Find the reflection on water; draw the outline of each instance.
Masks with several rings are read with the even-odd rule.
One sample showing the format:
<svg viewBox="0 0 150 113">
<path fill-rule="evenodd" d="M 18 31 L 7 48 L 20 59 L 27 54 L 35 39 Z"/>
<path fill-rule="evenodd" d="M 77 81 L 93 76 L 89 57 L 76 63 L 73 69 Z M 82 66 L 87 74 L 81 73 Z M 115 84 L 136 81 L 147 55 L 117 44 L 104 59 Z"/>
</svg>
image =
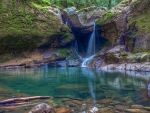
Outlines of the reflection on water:
<svg viewBox="0 0 150 113">
<path fill-rule="evenodd" d="M 45 67 L 36 69 L 15 70 L 7 71 L 1 71 L 0 74 L 0 87 L 2 88 L 4 87 L 12 90 L 16 93 L 22 93 L 27 94 L 33 96 L 43 95 L 47 95 L 57 97 L 55 96 L 78 98 L 83 99 L 83 103 L 94 107 L 95 106 L 101 106 L 105 107 L 110 105 L 115 107 L 117 103 L 122 105 L 126 105 L 130 100 L 130 104 L 129 105 L 134 103 L 135 104 L 139 103 L 144 105 L 150 105 L 149 103 L 142 100 L 142 102 L 139 100 L 142 98 L 146 99 L 145 98 L 144 96 L 139 98 L 139 96 L 137 92 L 143 91 L 143 88 L 146 92 L 147 87 L 150 82 L 150 74 L 148 73 L 126 72 L 127 73 L 115 72 L 106 72 L 98 70 L 87 68 L 50 68 L 46 66 Z M 62 99 L 57 100 L 58 104 L 54 107 L 66 106 L 65 105 L 70 107 L 71 108 L 75 109 L 76 107 L 76 111 L 83 111 L 87 109 L 87 107 L 83 107 L 77 109 L 77 106 L 71 100 L 69 101 L 65 101 Z M 109 99 L 110 103 L 105 99 Z"/>
<path fill-rule="evenodd" d="M 87 79 L 89 88 L 93 101 L 94 101 L 94 105 L 96 105 L 96 95 L 95 97 L 96 93 L 94 91 L 95 85 L 96 87 L 95 82 L 95 76 L 94 71 L 93 71 L 89 68 L 90 69 L 84 68 L 82 68 L 82 75 L 86 77 L 87 77 L 88 81 Z"/>
</svg>

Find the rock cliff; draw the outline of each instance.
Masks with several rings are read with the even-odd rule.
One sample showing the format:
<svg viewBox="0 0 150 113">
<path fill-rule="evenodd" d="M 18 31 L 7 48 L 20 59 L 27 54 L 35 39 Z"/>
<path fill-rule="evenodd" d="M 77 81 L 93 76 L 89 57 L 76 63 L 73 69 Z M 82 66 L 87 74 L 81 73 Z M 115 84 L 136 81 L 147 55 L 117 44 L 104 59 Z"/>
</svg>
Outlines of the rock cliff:
<svg viewBox="0 0 150 113">
<path fill-rule="evenodd" d="M 62 19 L 62 15 L 61 11 L 57 8 L 56 7 L 52 7 L 50 3 L 43 0 L 23 0 L 25 1 L 19 0 L 1 0 L 0 3 L 0 14 L 1 12 L 0 19 L 0 63 L 6 62 L 6 61 L 17 58 L 18 57 L 25 58 L 29 58 L 32 60 L 41 60 L 42 58 L 41 59 L 37 59 L 34 57 L 32 57 L 34 52 L 35 53 L 40 57 L 41 56 L 46 56 L 42 54 L 44 53 L 46 49 L 56 50 L 54 49 L 57 48 L 63 47 L 70 43 L 74 39 L 71 33 L 71 30 L 63 23 Z M 55 55 L 56 57 L 60 57 L 62 55 Z"/>
</svg>

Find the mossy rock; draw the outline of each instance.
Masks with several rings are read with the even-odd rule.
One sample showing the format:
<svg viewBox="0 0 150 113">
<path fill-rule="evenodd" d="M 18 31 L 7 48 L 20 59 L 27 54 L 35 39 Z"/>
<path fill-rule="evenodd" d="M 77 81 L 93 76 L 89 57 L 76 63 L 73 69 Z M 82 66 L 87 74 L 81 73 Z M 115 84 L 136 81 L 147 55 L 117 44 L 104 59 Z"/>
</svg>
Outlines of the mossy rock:
<svg viewBox="0 0 150 113">
<path fill-rule="evenodd" d="M 61 39 L 62 37 L 61 43 L 64 44 L 68 43 L 73 40 L 72 32 L 70 28 L 65 25 L 63 25 L 61 29 L 61 36 L 62 34 Z"/>
<path fill-rule="evenodd" d="M 110 21 L 114 21 L 113 20 L 116 16 L 117 15 L 113 12 L 111 12 L 110 10 L 106 12 L 102 15 L 102 18 L 101 18 L 97 21 L 97 25 L 99 25 L 110 22 Z"/>
<path fill-rule="evenodd" d="M 60 36 L 61 38 L 62 31 L 60 30 L 63 24 L 62 24 L 60 19 L 52 12 L 47 10 L 50 8 L 50 3 L 45 0 L 31 0 L 17 1 L 17 3 L 16 0 L 3 1 L 4 0 L 0 1 L 0 14 L 1 12 L 0 21 L 0 45 L 1 51 L 0 49 L 0 54 L 11 53 L 9 52 L 16 53 L 26 51 L 32 51 L 45 44 L 51 42 L 53 36 Z M 69 34 L 68 32 L 67 37 Z"/>
</svg>

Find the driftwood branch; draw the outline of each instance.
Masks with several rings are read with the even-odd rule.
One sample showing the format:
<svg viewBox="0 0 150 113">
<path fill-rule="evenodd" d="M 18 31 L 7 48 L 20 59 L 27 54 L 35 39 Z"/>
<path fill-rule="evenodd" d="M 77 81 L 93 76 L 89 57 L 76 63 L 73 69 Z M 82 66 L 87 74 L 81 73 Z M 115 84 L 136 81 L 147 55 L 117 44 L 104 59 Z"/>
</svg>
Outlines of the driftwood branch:
<svg viewBox="0 0 150 113">
<path fill-rule="evenodd" d="M 0 101 L 0 105 L 8 104 L 13 103 L 15 103 L 23 101 L 27 101 L 39 99 L 50 99 L 54 97 L 48 96 L 33 96 L 35 97 L 31 97 L 19 98 L 15 98 L 9 99 L 2 101 Z"/>
</svg>

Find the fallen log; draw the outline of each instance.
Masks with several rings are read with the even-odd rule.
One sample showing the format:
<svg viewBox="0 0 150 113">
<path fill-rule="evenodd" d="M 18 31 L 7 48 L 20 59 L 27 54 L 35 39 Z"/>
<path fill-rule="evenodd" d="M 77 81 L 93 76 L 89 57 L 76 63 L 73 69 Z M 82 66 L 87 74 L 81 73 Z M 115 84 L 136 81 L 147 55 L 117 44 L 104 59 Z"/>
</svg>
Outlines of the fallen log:
<svg viewBox="0 0 150 113">
<path fill-rule="evenodd" d="M 35 97 L 31 97 L 19 98 L 15 98 L 9 99 L 2 101 L 0 101 L 0 105 L 8 104 L 13 103 L 15 103 L 23 101 L 27 101 L 39 99 L 50 99 L 54 97 L 48 96 L 33 96 Z"/>
</svg>

